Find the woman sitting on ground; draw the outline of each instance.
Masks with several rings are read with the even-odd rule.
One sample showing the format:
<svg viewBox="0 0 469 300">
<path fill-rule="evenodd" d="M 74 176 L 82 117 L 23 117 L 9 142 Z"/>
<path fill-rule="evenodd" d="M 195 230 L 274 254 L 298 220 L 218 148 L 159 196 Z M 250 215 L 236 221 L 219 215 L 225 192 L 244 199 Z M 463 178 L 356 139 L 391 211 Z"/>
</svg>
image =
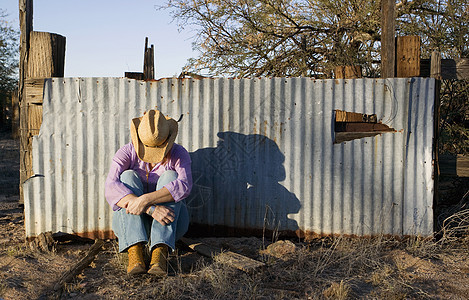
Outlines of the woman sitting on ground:
<svg viewBox="0 0 469 300">
<path fill-rule="evenodd" d="M 169 249 L 175 250 L 175 242 L 185 234 L 188 228 L 189 216 L 184 200 L 189 194 L 192 187 L 191 160 L 187 150 L 174 142 L 178 131 L 178 124 L 175 120 L 164 116 L 159 110 L 150 110 L 141 117 L 133 119 L 131 123 L 131 143 L 125 145 L 117 151 L 112 161 L 105 186 L 105 195 L 108 202 L 114 210 L 112 226 L 114 232 L 118 239 L 120 252 L 128 252 L 129 261 L 127 273 L 133 275 L 147 272 L 143 254 L 144 244 L 149 243 L 151 254 L 151 260 L 148 273 L 160 276 L 167 274 L 167 259 Z"/>
</svg>

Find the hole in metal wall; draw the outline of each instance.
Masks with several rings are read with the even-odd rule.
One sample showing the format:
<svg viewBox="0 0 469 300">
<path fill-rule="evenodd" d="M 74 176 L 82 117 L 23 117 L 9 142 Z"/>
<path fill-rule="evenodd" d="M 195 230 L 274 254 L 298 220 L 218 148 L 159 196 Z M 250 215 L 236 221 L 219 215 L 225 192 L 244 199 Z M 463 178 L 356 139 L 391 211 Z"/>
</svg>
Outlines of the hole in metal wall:
<svg viewBox="0 0 469 300">
<path fill-rule="evenodd" d="M 388 132 L 396 132 L 396 130 L 378 121 L 376 114 L 366 114 L 339 110 L 335 110 L 335 115 L 334 128 L 335 136 L 334 143 L 340 143 L 366 137 L 369 137 Z"/>
</svg>

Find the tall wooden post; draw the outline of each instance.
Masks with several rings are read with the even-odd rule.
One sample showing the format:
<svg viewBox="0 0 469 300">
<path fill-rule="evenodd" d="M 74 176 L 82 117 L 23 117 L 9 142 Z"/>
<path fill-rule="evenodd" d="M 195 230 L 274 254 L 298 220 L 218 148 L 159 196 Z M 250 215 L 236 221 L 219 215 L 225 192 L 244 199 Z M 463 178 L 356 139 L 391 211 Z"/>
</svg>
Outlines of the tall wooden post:
<svg viewBox="0 0 469 300">
<path fill-rule="evenodd" d="M 382 27 L 381 42 L 381 78 L 389 78 L 394 77 L 395 59 L 395 0 L 381 0 Z"/>
<path fill-rule="evenodd" d="M 420 37 L 416 36 L 400 36 L 396 38 L 396 77 L 418 77 L 420 74 L 420 58 L 421 48 Z"/>
<path fill-rule="evenodd" d="M 20 202 L 24 203 L 24 196 L 22 186 L 24 182 L 33 175 L 32 164 L 32 140 L 33 136 L 38 134 L 42 121 L 42 104 L 43 96 L 44 78 L 64 76 L 65 46 L 65 37 L 55 34 L 44 32 L 36 32 L 32 31 L 32 0 L 19 0 L 20 18 L 21 38 L 20 49 L 20 76 L 18 92 L 20 109 L 20 190 Z"/>
<path fill-rule="evenodd" d="M 20 104 L 22 100 L 23 89 L 24 85 L 24 80 L 26 77 L 26 71 L 28 62 L 29 46 L 30 32 L 34 31 L 33 30 L 33 0 L 19 0 L 19 12 L 20 30 L 21 30 L 20 37 L 20 50 L 19 73 L 19 87 L 18 91 Z"/>
<path fill-rule="evenodd" d="M 28 147 L 28 137 L 26 133 L 27 129 L 27 116 L 22 108 L 25 102 L 24 91 L 24 82 L 26 78 L 27 67 L 28 65 L 30 34 L 33 29 L 33 0 L 19 0 L 19 6 L 20 36 L 20 50 L 19 73 L 18 97 L 20 109 L 20 126 L 19 130 L 20 138 L 20 184 L 19 188 L 20 198 L 20 203 L 24 203 L 22 184 L 27 178 L 26 171 L 27 157 L 29 154 L 25 151 Z"/>
</svg>

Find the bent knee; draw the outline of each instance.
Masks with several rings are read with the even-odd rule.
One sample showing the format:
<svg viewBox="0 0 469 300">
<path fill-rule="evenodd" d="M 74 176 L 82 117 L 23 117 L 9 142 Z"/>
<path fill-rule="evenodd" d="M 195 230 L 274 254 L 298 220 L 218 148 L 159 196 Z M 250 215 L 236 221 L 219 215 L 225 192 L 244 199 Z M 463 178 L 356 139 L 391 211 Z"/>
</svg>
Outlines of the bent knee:
<svg viewBox="0 0 469 300">
<path fill-rule="evenodd" d="M 125 170 L 125 171 L 121 173 L 120 177 L 120 181 L 123 183 L 129 183 L 133 182 L 138 179 L 139 181 L 140 179 L 137 173 L 133 170 Z"/>
</svg>

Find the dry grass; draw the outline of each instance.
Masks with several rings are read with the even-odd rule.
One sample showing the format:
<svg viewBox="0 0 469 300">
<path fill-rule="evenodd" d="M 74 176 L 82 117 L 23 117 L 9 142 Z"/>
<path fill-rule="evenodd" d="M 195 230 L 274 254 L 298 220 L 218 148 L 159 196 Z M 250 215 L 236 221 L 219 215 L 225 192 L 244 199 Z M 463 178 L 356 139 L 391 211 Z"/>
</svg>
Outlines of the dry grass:
<svg viewBox="0 0 469 300">
<path fill-rule="evenodd" d="M 115 240 L 110 242 L 113 250 L 114 255 L 110 261 L 110 264 L 118 270 L 122 271 L 126 271 L 127 266 L 128 262 L 128 255 L 125 253 L 119 253 L 118 248 L 119 250 L 118 245 L 116 241 Z"/>
<path fill-rule="evenodd" d="M 95 268 L 89 268 L 73 282 L 64 287 L 63 299 L 70 297 L 85 297 L 111 299 L 137 298 L 154 299 L 348 299 L 365 298 L 388 299 L 431 298 L 464 298 L 469 292 L 469 267 L 468 210 L 462 210 L 447 219 L 438 239 L 418 237 L 410 237 L 402 240 L 381 236 L 370 238 L 328 237 L 307 242 L 285 243 L 276 243 L 290 248 L 275 248 L 279 255 L 266 251 L 267 240 L 254 239 L 249 245 L 259 245 L 258 252 L 252 251 L 244 254 L 266 263 L 266 267 L 253 274 L 248 274 L 228 266 L 215 257 L 211 260 L 201 258 L 197 254 L 181 249 L 179 253 L 170 256 L 170 276 L 160 279 L 147 275 L 132 277 L 126 275 L 127 255 L 118 253 L 118 244 L 114 241 L 108 242 L 105 250 L 98 257 Z M 24 244 L 1 247 L 0 252 L 3 268 L 9 268 L 11 264 L 20 267 L 24 261 L 41 263 L 43 275 L 50 264 L 64 256 L 65 252 L 61 245 L 57 245 L 57 252 L 45 255 L 32 250 Z M 20 285 L 9 278 L 7 273 L 0 273 L 0 297 L 11 300 L 11 289 L 15 288 L 17 294 L 21 292 Z M 231 245 L 247 244 L 246 240 L 232 239 Z M 75 248 L 72 253 L 79 258 Z M 227 238 L 223 243 L 231 244 Z M 24 277 L 25 282 L 31 279 Z"/>
<path fill-rule="evenodd" d="M 446 295 L 464 295 L 468 293 L 469 277 L 464 270 L 469 270 L 469 263 L 466 258 L 469 253 L 468 248 L 463 239 L 453 240 L 446 238 L 438 240 L 421 238 L 410 238 L 402 241 L 382 236 L 371 238 L 351 238 L 340 236 L 320 239 L 306 243 L 296 243 L 296 249 L 283 256 L 268 256 L 263 252 L 252 258 L 259 259 L 265 258 L 266 267 L 255 274 L 247 274 L 218 261 L 217 256 L 212 260 L 198 259 L 187 266 L 187 256 L 196 254 L 182 251 L 170 257 L 171 265 L 170 276 L 160 279 L 147 275 L 132 277 L 127 276 L 125 271 L 127 262 L 127 254 L 119 254 L 116 242 L 112 241 L 107 244 L 107 250 L 102 252 L 96 263 L 96 268 L 89 268 L 73 282 L 65 286 L 62 298 L 89 296 L 99 298 L 192 299 L 351 299 L 360 298 L 397 299 L 420 298 L 442 298 Z M 24 257 L 34 257 L 34 253 L 26 247 L 15 246 L 3 249 L 3 257 L 20 260 Z M 8 282 L 0 278 L 0 298 L 4 293 L 8 294 Z M 58 244 L 58 253 L 48 256 L 50 260 L 63 255 Z M 436 287 L 449 286 L 447 290 L 440 290 Z M 455 265 L 461 269 L 460 274 L 455 271 Z M 125 298 L 121 292 L 125 290 Z"/>
<path fill-rule="evenodd" d="M 332 299 L 343 300 L 347 299 L 350 295 L 351 288 L 342 280 L 339 282 L 341 283 L 333 282 L 330 287 L 325 290 L 324 289 L 323 295 L 328 299 Z"/>
<path fill-rule="evenodd" d="M 4 295 L 6 291 L 8 286 L 4 279 L 0 279 L 0 297 L 4 297 Z"/>
</svg>

